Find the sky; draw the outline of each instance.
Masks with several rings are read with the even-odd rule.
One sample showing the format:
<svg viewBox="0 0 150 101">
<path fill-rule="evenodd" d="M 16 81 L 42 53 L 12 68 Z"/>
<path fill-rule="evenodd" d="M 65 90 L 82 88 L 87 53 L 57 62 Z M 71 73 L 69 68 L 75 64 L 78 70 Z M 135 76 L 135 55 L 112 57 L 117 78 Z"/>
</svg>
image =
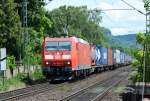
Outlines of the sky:
<svg viewBox="0 0 150 101">
<path fill-rule="evenodd" d="M 48 4 L 45 8 L 48 10 L 52 10 L 61 6 L 66 5 L 77 6 L 81 6 L 85 5 L 89 8 L 87 9 L 98 9 L 103 10 L 101 16 L 102 14 L 102 21 L 99 25 L 107 28 L 110 29 L 113 35 L 120 35 L 131 34 L 135 34 L 138 32 L 145 32 L 145 15 L 143 15 L 135 10 L 119 10 L 105 11 L 105 9 L 133 9 L 126 4 L 120 0 L 54 0 L 49 3 Z M 145 13 L 144 5 L 143 0 L 123 0 L 125 1 L 139 10 Z"/>
</svg>

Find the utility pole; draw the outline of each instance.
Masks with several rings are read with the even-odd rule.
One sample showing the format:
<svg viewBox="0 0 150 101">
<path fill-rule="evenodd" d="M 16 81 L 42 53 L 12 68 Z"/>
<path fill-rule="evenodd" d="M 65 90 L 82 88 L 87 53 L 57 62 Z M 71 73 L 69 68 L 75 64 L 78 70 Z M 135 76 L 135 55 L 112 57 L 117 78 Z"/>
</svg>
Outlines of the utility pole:
<svg viewBox="0 0 150 101">
<path fill-rule="evenodd" d="M 149 15 L 150 13 L 147 9 L 146 11 L 146 31 L 145 38 L 146 36 L 145 46 L 145 50 L 144 48 L 145 52 L 145 58 L 144 56 L 145 60 L 144 62 L 145 72 L 145 89 L 146 88 L 146 84 L 146 83 L 150 81 L 150 73 L 149 75 L 150 71 L 150 66 L 149 59 L 150 61 L 149 55 L 149 51 L 148 53 L 149 49 L 150 45 L 149 46 L 149 41 L 147 40 L 148 36 L 149 33 L 150 35 L 150 27 L 148 27 L 150 24 L 150 16 Z M 145 93 L 147 93 L 147 89 L 146 89 L 145 90 Z"/>
<path fill-rule="evenodd" d="M 142 101 L 143 101 L 144 97 L 144 93 L 145 93 L 148 91 L 144 88 L 146 88 L 146 83 L 149 82 L 150 79 L 148 78 L 150 77 L 149 73 L 150 69 L 148 61 L 149 60 L 148 53 L 148 49 L 149 45 L 146 39 L 146 42 L 144 44 L 144 59 L 143 66 L 144 64 L 143 71 L 143 86 L 142 90 L 143 88 L 142 93 Z M 144 6 L 146 10 L 146 15 L 145 13 L 146 19 L 146 32 L 145 36 L 146 38 L 149 33 L 150 29 L 150 28 L 148 28 L 149 23 L 150 25 L 149 19 L 150 21 L 150 15 L 149 17 L 150 11 L 149 13 L 148 7 L 149 3 L 145 4 Z"/>
<path fill-rule="evenodd" d="M 28 28 L 27 12 L 27 8 L 28 2 L 27 0 L 23 0 L 22 6 L 23 20 L 23 29 L 24 27 L 23 34 L 24 39 L 23 37 L 24 41 L 24 66 L 27 71 L 28 77 L 29 79 L 29 70 L 30 72 L 29 63 L 29 55 L 28 57 L 29 53 L 28 55 L 29 50 L 28 52 L 29 48 L 28 50 L 29 43 L 29 39 Z"/>
</svg>

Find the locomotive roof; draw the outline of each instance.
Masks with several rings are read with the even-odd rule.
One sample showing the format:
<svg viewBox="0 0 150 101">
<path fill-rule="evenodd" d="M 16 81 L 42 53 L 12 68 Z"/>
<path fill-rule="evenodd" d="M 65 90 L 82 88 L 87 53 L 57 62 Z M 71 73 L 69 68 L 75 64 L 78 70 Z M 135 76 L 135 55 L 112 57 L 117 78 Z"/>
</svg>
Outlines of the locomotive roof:
<svg viewBox="0 0 150 101">
<path fill-rule="evenodd" d="M 75 38 L 76 41 L 80 43 L 86 44 L 90 44 L 88 42 L 80 38 L 72 37 Z"/>
<path fill-rule="evenodd" d="M 79 43 L 88 44 L 90 44 L 88 42 L 80 38 L 73 37 L 65 38 L 51 38 L 47 37 L 46 39 L 45 37 L 45 41 L 70 41 L 74 40 Z"/>
<path fill-rule="evenodd" d="M 69 41 L 71 39 L 69 38 L 51 38 L 47 37 L 46 36 L 45 41 Z"/>
</svg>

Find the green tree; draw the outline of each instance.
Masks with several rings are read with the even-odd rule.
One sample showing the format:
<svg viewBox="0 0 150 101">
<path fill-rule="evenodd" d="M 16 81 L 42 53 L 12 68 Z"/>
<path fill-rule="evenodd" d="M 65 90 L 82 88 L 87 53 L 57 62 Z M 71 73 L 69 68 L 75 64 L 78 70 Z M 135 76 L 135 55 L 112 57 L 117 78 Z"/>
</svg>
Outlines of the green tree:
<svg viewBox="0 0 150 101">
<path fill-rule="evenodd" d="M 150 61 L 149 63 L 150 59 L 150 44 L 149 46 L 150 40 L 150 33 L 148 32 L 146 36 L 145 34 L 140 32 L 140 33 L 137 34 L 136 38 L 138 43 L 142 45 L 143 47 L 143 49 L 139 49 L 134 51 L 134 56 L 136 60 L 133 62 L 133 65 L 136 67 L 138 67 L 138 75 L 139 75 L 141 76 L 138 76 L 142 78 L 143 76 L 143 68 L 145 63 L 145 82 L 150 82 L 150 72 L 149 67 L 150 69 L 149 65 L 150 67 Z M 142 79 L 137 78 L 137 79 L 142 80 Z"/>
<path fill-rule="evenodd" d="M 51 28 L 52 22 L 45 16 L 46 12 L 44 8 L 45 3 L 44 0 L 27 0 L 28 2 L 27 9 L 28 7 L 27 11 L 28 9 L 27 13 L 28 12 L 27 14 L 28 18 L 28 29 L 30 40 L 29 45 L 30 43 L 29 47 L 31 47 L 32 51 L 32 52 L 37 53 L 39 54 L 41 50 L 41 43 L 46 33 L 48 33 L 47 30 L 49 30 Z M 18 9 L 18 13 L 20 16 L 22 22 L 23 17 L 22 6 L 18 6 L 17 9 Z M 22 5 L 23 1 L 24 0 L 15 0 L 15 1 L 18 5 Z"/>
<path fill-rule="evenodd" d="M 16 3 L 15 5 L 14 0 L 1 0 L 0 3 L 0 20 L 1 18 L 0 23 L 0 47 L 6 47 L 7 49 L 7 53 L 10 54 L 14 54 L 12 55 L 18 56 L 19 54 L 19 46 L 18 42 L 21 36 L 21 25 L 20 18 L 17 12 L 19 11 L 16 8 Z"/>
<path fill-rule="evenodd" d="M 15 57 L 13 56 L 8 56 L 7 59 L 7 68 L 11 69 L 10 70 L 11 76 L 13 76 L 13 71 L 16 67 L 15 61 Z"/>
<path fill-rule="evenodd" d="M 150 67 L 149 68 L 150 62 L 149 63 L 150 59 L 150 43 L 149 45 L 150 41 L 150 31 L 147 33 L 147 35 L 145 40 L 146 48 L 146 57 L 147 61 L 146 62 L 147 68 L 148 70 L 146 74 L 149 76 L 146 78 L 149 79 L 150 82 L 150 73 L 149 74 L 148 74 Z M 145 8 L 148 12 L 149 14 L 150 10 L 150 1 L 148 0 L 143 0 L 144 2 L 144 6 Z M 148 24 L 147 27 L 149 27 L 150 30 L 150 24 L 149 26 Z M 147 12 L 146 11 L 146 13 L 147 13 Z M 150 20 L 150 19 L 149 18 L 149 20 Z"/>
<path fill-rule="evenodd" d="M 49 30 L 49 35 L 53 37 L 54 36 L 60 36 L 60 35 L 68 33 L 69 36 L 76 36 L 87 40 L 92 43 L 104 44 L 104 37 L 102 32 L 102 28 L 100 27 L 101 17 L 100 13 L 102 12 L 93 10 L 91 11 L 87 10 L 87 7 L 74 7 L 68 6 L 70 7 L 63 6 L 59 8 L 54 10 L 46 13 L 47 17 L 52 20 L 53 24 L 52 25 L 52 29 Z"/>
</svg>

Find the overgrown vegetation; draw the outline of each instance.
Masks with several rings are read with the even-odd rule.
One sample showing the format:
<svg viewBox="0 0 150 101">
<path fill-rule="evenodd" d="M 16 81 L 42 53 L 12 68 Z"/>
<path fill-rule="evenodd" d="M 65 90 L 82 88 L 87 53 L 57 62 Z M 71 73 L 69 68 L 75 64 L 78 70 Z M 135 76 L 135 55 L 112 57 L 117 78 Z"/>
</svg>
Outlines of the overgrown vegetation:
<svg viewBox="0 0 150 101">
<path fill-rule="evenodd" d="M 12 90 L 18 88 L 25 87 L 25 83 L 22 81 L 16 76 L 17 77 L 9 78 L 10 79 L 5 78 L 4 81 L 4 85 L 3 82 L 0 82 L 0 92 L 5 91 Z M 3 81 L 3 78 L 0 78 L 1 81 Z"/>
<path fill-rule="evenodd" d="M 133 53 L 134 59 L 132 62 L 132 66 L 134 71 L 129 75 L 130 79 L 132 79 L 134 83 L 139 82 L 143 82 L 144 71 L 145 69 L 145 82 L 150 82 L 150 32 L 149 30 L 146 34 L 141 32 L 137 33 L 136 37 L 136 41 L 139 46 L 132 49 L 131 51 L 132 55 Z M 149 11 L 150 13 L 150 1 L 148 0 L 143 0 L 144 2 L 144 6 L 148 13 Z M 148 29 L 150 29 L 150 25 L 147 25 Z"/>
<path fill-rule="evenodd" d="M 23 1 L 21 0 L 4 0 L 0 1 L 0 20 L 1 18 L 0 25 L 0 47 L 6 47 L 7 51 L 7 55 L 14 56 L 16 60 L 20 60 L 21 58 L 24 62 L 27 60 L 29 60 L 30 64 L 40 64 L 40 62 L 36 60 L 36 59 L 40 60 L 41 46 L 42 41 L 45 35 L 46 37 L 47 35 L 51 37 L 60 36 L 60 34 L 64 34 L 68 33 L 70 37 L 71 36 L 76 36 L 85 39 L 90 42 L 93 43 L 107 45 L 104 35 L 102 32 L 107 32 L 106 28 L 100 27 L 101 18 L 102 19 L 100 11 L 92 10 L 88 11 L 87 7 L 68 7 L 64 6 L 59 8 L 52 11 L 46 11 L 44 8 L 45 3 L 44 0 L 28 0 L 28 23 L 29 41 L 29 45 L 24 50 L 24 29 L 21 23 L 22 23 L 23 19 L 22 6 L 19 5 L 21 5 Z M 25 50 L 26 50 L 30 58 L 25 60 Z"/>
<path fill-rule="evenodd" d="M 21 40 L 19 40 L 21 36 L 21 29 L 22 31 L 20 17 L 17 12 L 16 5 L 15 3 L 14 5 L 14 0 L 1 0 L 0 3 L 0 20 L 1 18 L 0 23 L 0 47 L 6 47 L 7 49 L 7 53 L 8 53 L 12 55 L 12 54 L 16 56 L 19 52 L 19 48 L 20 44 L 19 41 Z"/>
<path fill-rule="evenodd" d="M 31 76 L 34 81 L 38 81 L 46 79 L 45 78 L 42 73 L 40 69 L 36 69 L 31 75 Z"/>
<path fill-rule="evenodd" d="M 58 9 L 54 9 L 54 10 L 46 13 L 47 17 L 53 22 L 52 27 L 47 34 L 52 37 L 55 36 L 61 36 L 63 34 L 68 34 L 70 36 L 76 36 L 85 39 L 90 42 L 92 43 L 99 44 L 103 44 L 105 42 L 104 38 L 104 34 L 102 33 L 102 29 L 105 29 L 100 27 L 101 18 L 101 13 L 100 11 L 96 11 L 94 10 L 90 11 L 86 8 L 88 7 L 74 7 L 68 6 L 70 7 L 63 6 Z"/>
<path fill-rule="evenodd" d="M 142 81 L 143 79 L 143 72 L 145 67 L 145 82 L 150 82 L 150 69 L 149 71 L 150 65 L 150 61 L 149 63 L 150 59 L 150 43 L 149 45 L 150 41 L 150 32 L 148 32 L 145 36 L 144 33 L 138 33 L 137 36 L 137 42 L 143 46 L 143 48 L 139 49 L 134 51 L 134 55 L 135 59 L 132 64 L 134 68 L 135 67 L 136 67 L 138 72 L 136 77 L 136 81 Z"/>
<path fill-rule="evenodd" d="M 143 47 L 139 49 L 134 51 L 134 55 L 135 59 L 132 64 L 134 68 L 135 67 L 137 71 L 137 74 L 134 76 L 135 82 L 139 82 L 143 81 L 144 71 L 145 73 L 145 82 L 150 82 L 150 31 L 149 31 L 145 34 L 140 32 L 138 33 L 136 38 L 138 43 Z M 147 11 L 147 12 L 145 13 L 150 12 L 150 1 L 148 0 L 144 0 L 145 5 L 144 6 Z M 150 25 L 148 25 L 147 26 L 150 30 Z"/>
<path fill-rule="evenodd" d="M 6 65 L 7 63 L 7 68 L 10 69 L 11 75 L 12 77 L 13 75 L 13 71 L 16 67 L 15 61 L 15 57 L 13 56 L 7 56 L 7 61 Z"/>
<path fill-rule="evenodd" d="M 1 83 L 0 81 L 0 88 L 0 92 L 11 90 L 18 88 L 27 87 L 25 86 L 34 84 L 38 82 L 43 82 L 41 81 L 45 79 L 43 75 L 42 74 L 42 73 L 41 69 L 36 69 L 32 74 L 31 72 L 30 77 L 32 81 L 29 82 L 27 76 L 27 74 L 26 73 L 22 73 L 16 74 L 18 75 L 11 78 L 4 78 L 4 83 L 3 80 L 3 78 L 0 78 L 0 80 L 1 82 L 2 81 Z"/>
</svg>

